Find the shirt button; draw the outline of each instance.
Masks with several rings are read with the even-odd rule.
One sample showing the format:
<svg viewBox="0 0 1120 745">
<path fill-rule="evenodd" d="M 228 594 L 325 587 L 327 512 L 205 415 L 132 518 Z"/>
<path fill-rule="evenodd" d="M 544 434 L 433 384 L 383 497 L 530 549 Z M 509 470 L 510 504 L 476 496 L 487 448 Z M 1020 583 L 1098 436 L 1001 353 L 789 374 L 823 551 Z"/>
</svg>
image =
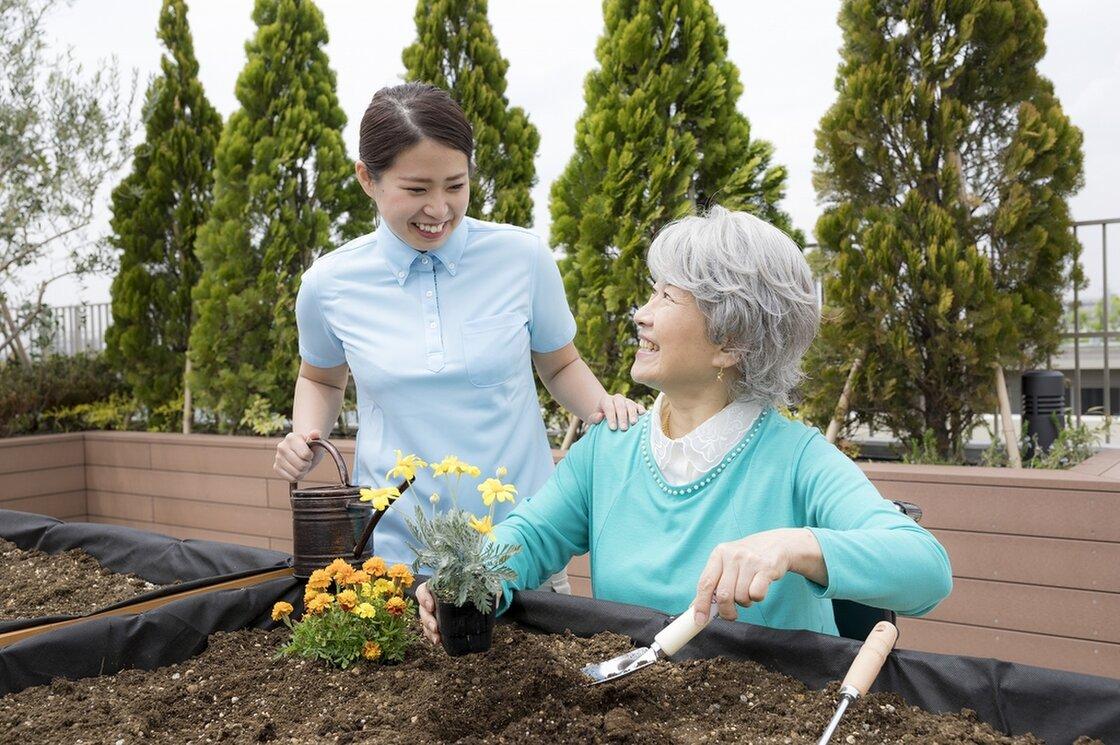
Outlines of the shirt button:
<svg viewBox="0 0 1120 745">
<path fill-rule="evenodd" d="M 405 277 L 405 273 L 402 271 L 403 272 L 398 272 L 398 277 L 402 279 Z"/>
<path fill-rule="evenodd" d="M 426 265 L 430 262 L 429 261 L 426 257 L 424 258 L 422 258 L 422 263 Z"/>
<path fill-rule="evenodd" d="M 453 269 L 457 266 L 456 265 L 454 262 L 450 262 L 449 264 L 449 268 L 452 269 Z"/>
<path fill-rule="evenodd" d="M 426 292 L 426 296 L 430 298 L 431 297 L 433 296 L 433 292 L 429 290 L 429 291 Z"/>
<path fill-rule="evenodd" d="M 434 322 L 432 322 L 429 324 L 430 328 L 435 329 L 436 327 L 436 323 Z"/>
</svg>

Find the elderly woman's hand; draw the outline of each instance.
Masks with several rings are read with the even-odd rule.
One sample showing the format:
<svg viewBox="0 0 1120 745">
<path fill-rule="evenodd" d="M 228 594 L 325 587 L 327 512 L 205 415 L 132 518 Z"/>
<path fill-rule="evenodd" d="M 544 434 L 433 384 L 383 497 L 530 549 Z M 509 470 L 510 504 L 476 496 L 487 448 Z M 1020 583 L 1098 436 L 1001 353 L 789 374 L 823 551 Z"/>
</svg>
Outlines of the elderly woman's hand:
<svg viewBox="0 0 1120 745">
<path fill-rule="evenodd" d="M 438 623 L 435 615 L 436 609 L 436 601 L 428 586 L 428 582 L 424 582 L 416 590 L 421 626 L 425 637 L 434 644 L 441 644 L 441 639 L 438 628 Z"/>
<path fill-rule="evenodd" d="M 736 541 L 720 544 L 714 549 L 700 578 L 693 607 L 697 624 L 706 622 L 713 595 L 721 617 L 730 621 L 737 618 L 736 604 L 746 607 L 765 598 L 772 583 L 778 581 L 789 571 L 794 571 L 822 585 L 828 585 L 827 572 L 818 542 L 812 532 L 805 528 L 785 528 L 760 532 Z"/>
<path fill-rule="evenodd" d="M 625 431 L 632 424 L 636 424 L 640 415 L 645 412 L 645 407 L 621 394 L 606 394 L 600 399 L 597 410 L 588 418 L 588 424 L 595 424 L 605 419 L 610 429 L 614 430 L 620 427 Z"/>
</svg>

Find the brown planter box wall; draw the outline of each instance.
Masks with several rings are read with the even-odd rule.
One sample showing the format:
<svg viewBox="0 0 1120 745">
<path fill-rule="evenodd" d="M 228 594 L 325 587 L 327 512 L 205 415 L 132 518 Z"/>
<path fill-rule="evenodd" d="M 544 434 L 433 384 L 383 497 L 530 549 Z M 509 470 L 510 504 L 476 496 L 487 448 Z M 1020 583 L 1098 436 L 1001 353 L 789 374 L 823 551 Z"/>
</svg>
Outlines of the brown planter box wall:
<svg viewBox="0 0 1120 745">
<path fill-rule="evenodd" d="M 84 433 L 65 434 L 0 439 L 0 508 L 43 514 L 66 520 L 84 520 L 87 515 L 85 472 Z"/>
<path fill-rule="evenodd" d="M 980 656 L 1115 677 L 1120 669 L 1120 482 L 1085 469 L 1073 472 L 1016 472 L 1000 469 L 860 464 L 885 497 L 917 502 L 926 513 L 922 524 L 934 532 L 950 553 L 955 580 L 952 595 L 924 619 L 900 619 L 900 646 L 927 651 Z M 121 524 L 179 537 L 211 539 L 291 551 L 291 526 L 287 483 L 271 476 L 276 439 L 203 435 L 89 432 L 0 440 L 0 508 L 37 512 L 62 518 Z M 574 593 L 591 595 L 587 556 L 574 558 L 568 569 Z M 308 483 L 336 482 L 332 464 L 323 462 Z M 352 464 L 353 441 L 336 442 Z"/>
</svg>

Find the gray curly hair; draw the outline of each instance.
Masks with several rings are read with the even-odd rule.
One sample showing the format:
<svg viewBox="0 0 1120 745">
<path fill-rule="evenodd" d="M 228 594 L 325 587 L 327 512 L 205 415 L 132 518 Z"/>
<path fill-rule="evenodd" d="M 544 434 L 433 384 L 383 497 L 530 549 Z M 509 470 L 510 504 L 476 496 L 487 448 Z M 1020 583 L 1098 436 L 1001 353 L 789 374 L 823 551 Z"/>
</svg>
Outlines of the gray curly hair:
<svg viewBox="0 0 1120 745">
<path fill-rule="evenodd" d="M 737 399 L 775 405 L 789 405 L 790 394 L 802 378 L 800 361 L 818 331 L 820 313 L 810 268 L 794 241 L 781 230 L 753 215 L 714 206 L 704 215 L 684 217 L 663 228 L 653 241 L 647 259 L 653 279 L 691 292 L 706 321 L 708 339 L 738 356 L 737 374 L 732 381 L 732 395 Z"/>
</svg>

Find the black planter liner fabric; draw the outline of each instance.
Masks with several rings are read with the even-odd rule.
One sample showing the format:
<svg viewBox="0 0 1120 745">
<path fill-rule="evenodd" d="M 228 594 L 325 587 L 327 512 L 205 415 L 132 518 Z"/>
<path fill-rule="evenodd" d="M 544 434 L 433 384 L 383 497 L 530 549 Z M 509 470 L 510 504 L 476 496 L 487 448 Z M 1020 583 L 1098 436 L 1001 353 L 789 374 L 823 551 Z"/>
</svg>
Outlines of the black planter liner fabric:
<svg viewBox="0 0 1120 745">
<path fill-rule="evenodd" d="M 182 661 L 204 650 L 209 633 L 249 627 L 268 628 L 277 625 L 270 618 L 272 604 L 283 599 L 300 609 L 303 584 L 291 577 L 246 588 L 201 594 L 137 615 L 96 619 L 46 633 L 0 649 L 0 695 L 49 682 L 52 677 L 82 678 L 131 668 L 152 669 Z M 933 712 L 955 712 L 968 707 L 997 729 L 1010 734 L 1033 733 L 1051 743 L 1070 743 L 1081 734 L 1120 743 L 1120 680 L 1076 674 L 992 660 L 917 652 L 901 649 L 892 654 L 872 690 L 895 691 L 910 703 Z M 752 660 L 818 688 L 843 677 L 860 644 L 856 641 L 803 631 L 777 630 L 718 620 L 678 653 L 677 659 L 721 656 Z M 572 632 L 583 637 L 607 630 L 630 636 L 636 644 L 647 645 L 671 618 L 652 609 L 543 592 L 517 592 L 510 610 L 499 620 L 541 633 Z"/>
<path fill-rule="evenodd" d="M 49 554 L 57 554 L 76 548 L 82 549 L 111 571 L 134 574 L 154 584 L 167 586 L 89 612 L 94 613 L 141 601 L 290 565 L 291 557 L 286 553 L 225 543 L 200 540 L 184 540 L 116 525 L 60 521 L 43 515 L 0 509 L 0 537 L 24 549 L 37 549 Z M 73 615 L 54 615 L 0 621 L 0 633 L 78 617 Z"/>
<path fill-rule="evenodd" d="M 272 603 L 284 600 L 300 608 L 304 584 L 293 577 L 285 577 L 242 588 L 204 593 L 175 601 L 144 613 L 96 618 L 33 636 L 0 649 L 0 696 L 34 686 L 43 685 L 58 677 L 75 679 L 114 674 L 125 669 L 153 669 L 183 661 L 202 652 L 206 648 L 208 636 L 214 632 L 276 626 L 271 620 Z"/>
</svg>

